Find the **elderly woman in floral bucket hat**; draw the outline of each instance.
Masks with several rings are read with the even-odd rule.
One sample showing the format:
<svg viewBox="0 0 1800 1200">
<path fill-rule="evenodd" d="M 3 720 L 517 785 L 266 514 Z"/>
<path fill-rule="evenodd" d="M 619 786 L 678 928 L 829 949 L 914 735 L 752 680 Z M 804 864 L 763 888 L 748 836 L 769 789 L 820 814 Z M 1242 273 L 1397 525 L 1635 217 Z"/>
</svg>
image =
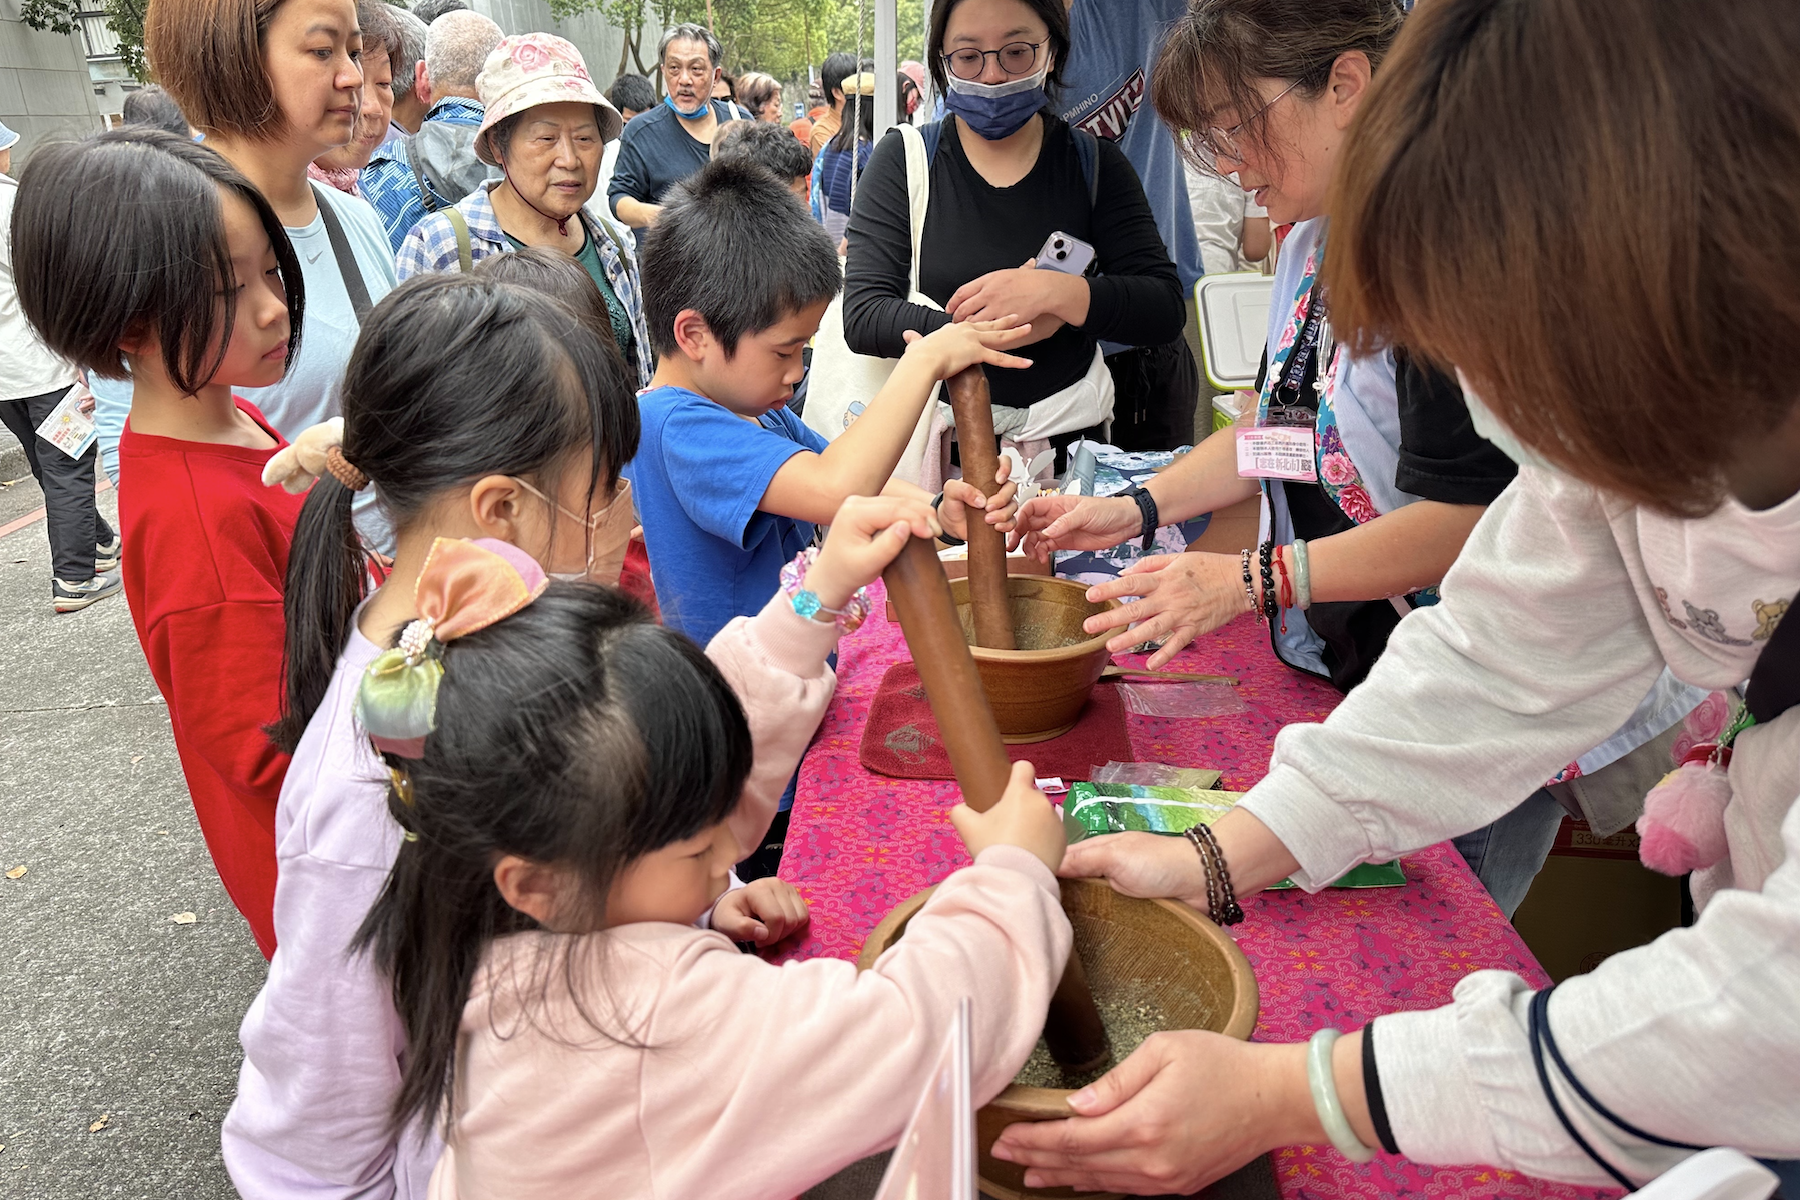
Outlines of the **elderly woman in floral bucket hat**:
<svg viewBox="0 0 1800 1200">
<path fill-rule="evenodd" d="M 607 304 L 617 345 L 646 386 L 655 364 L 646 328 L 634 252 L 583 209 L 596 189 L 604 144 L 620 136 L 622 118 L 592 82 L 578 50 L 566 40 L 543 32 L 504 38 L 486 60 L 476 90 L 487 111 L 473 146 L 479 159 L 502 169 L 503 179 L 478 189 L 452 208 L 429 216 L 410 231 L 397 256 L 396 269 L 400 280 L 427 271 L 468 270 L 476 260 L 530 246 L 547 246 L 568 252 L 586 268 Z"/>
</svg>

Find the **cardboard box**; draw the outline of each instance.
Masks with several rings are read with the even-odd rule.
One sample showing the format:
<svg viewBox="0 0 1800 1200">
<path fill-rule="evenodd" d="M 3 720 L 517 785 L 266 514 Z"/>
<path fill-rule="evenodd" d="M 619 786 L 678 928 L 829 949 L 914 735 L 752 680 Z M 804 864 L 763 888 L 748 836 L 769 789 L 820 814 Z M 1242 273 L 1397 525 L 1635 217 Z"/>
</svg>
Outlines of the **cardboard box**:
<svg viewBox="0 0 1800 1200">
<path fill-rule="evenodd" d="M 1647 943 L 1681 923 L 1681 880 L 1649 871 L 1638 859 L 1638 835 L 1631 827 L 1605 838 L 1595 835 L 1585 822 L 1565 817 L 1549 856 L 1514 918 L 1514 927 L 1555 982 L 1589 971 L 1611 954 Z"/>
</svg>

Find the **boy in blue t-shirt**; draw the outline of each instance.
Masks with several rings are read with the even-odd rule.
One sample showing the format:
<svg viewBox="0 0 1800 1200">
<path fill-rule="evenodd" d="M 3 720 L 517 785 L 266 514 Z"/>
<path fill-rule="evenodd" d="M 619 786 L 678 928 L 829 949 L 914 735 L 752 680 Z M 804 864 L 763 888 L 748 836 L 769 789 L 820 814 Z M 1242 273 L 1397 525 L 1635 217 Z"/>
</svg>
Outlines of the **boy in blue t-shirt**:
<svg viewBox="0 0 1800 1200">
<path fill-rule="evenodd" d="M 669 203 L 644 238 L 640 259 L 647 326 L 659 359 L 650 387 L 640 395 L 642 434 L 638 455 L 627 467 L 663 620 L 703 645 L 736 615 L 754 615 L 778 589 L 780 569 L 812 541 L 814 524 L 827 523 L 849 495 L 900 494 L 932 499 L 921 488 L 890 478 L 937 382 L 979 362 L 1004 368 L 1030 365 L 1002 351 L 1029 339 L 1031 327 L 1008 321 L 951 324 L 911 343 L 887 382 L 855 423 L 830 444 L 783 407 L 803 375 L 802 352 L 842 283 L 838 258 L 823 230 L 768 171 L 741 159 L 721 159 L 669 193 Z M 952 536 L 964 532 L 963 502 L 984 505 L 980 492 L 960 480 L 946 486 L 939 518 Z M 984 503 L 988 521 L 1004 526 L 1013 508 L 1010 487 Z"/>
</svg>

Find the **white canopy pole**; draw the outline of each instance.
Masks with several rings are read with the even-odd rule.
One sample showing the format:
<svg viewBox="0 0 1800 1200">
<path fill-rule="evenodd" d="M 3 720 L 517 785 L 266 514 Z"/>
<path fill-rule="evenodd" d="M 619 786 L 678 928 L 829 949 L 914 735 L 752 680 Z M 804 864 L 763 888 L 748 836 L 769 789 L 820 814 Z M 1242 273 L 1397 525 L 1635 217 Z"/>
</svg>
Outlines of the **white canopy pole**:
<svg viewBox="0 0 1800 1200">
<path fill-rule="evenodd" d="M 874 56 L 876 81 L 874 133 L 878 141 L 893 124 L 898 100 L 897 89 L 898 64 L 897 53 L 897 0 L 874 0 Z"/>
</svg>

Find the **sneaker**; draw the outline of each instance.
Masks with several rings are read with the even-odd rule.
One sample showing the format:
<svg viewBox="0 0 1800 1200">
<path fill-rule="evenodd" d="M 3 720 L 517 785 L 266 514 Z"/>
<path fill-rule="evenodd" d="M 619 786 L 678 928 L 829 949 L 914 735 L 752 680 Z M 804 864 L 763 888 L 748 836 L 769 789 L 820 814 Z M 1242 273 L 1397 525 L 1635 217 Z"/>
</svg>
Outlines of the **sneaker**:
<svg viewBox="0 0 1800 1200">
<path fill-rule="evenodd" d="M 95 544 L 95 571 L 96 575 L 119 569 L 122 552 L 122 538 L 115 532 L 109 542 Z"/>
<path fill-rule="evenodd" d="M 53 601 L 56 613 L 67 613 L 81 610 L 122 590 L 122 577 L 116 573 L 98 574 L 83 583 L 70 583 L 60 579 L 53 580 Z"/>
</svg>

